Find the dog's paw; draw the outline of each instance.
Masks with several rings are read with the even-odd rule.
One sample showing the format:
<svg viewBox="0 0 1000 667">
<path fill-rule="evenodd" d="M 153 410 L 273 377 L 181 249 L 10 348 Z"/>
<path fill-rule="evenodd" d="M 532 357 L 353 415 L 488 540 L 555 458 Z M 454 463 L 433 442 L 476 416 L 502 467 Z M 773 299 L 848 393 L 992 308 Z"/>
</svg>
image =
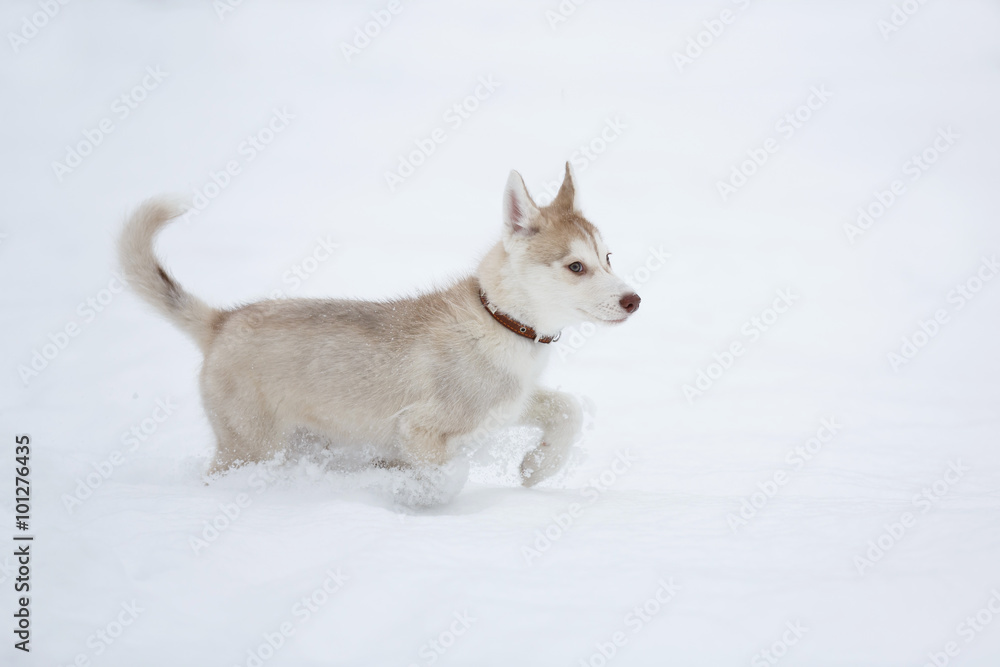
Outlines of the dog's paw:
<svg viewBox="0 0 1000 667">
<path fill-rule="evenodd" d="M 445 505 L 452 501 L 463 489 L 468 476 L 468 461 L 454 461 L 441 466 L 430 465 L 406 470 L 399 475 L 393 487 L 394 501 L 399 505 L 415 509 Z"/>
<path fill-rule="evenodd" d="M 531 488 L 551 475 L 555 470 L 551 464 L 550 457 L 545 456 L 548 452 L 548 443 L 542 442 L 538 447 L 528 453 L 523 460 L 520 466 L 521 485 Z"/>
</svg>

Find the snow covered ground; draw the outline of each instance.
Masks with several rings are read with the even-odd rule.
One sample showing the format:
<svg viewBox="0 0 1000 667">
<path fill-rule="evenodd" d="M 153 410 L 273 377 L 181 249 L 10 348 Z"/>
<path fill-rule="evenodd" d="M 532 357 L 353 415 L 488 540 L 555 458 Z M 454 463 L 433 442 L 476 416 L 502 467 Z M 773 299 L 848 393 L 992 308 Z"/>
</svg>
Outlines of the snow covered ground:
<svg viewBox="0 0 1000 667">
<path fill-rule="evenodd" d="M 1000 417 L 998 164 L 1000 93 L 1000 8 L 989 0 L 772 2 L 388 2 L 75 2 L 11 0 L 0 11 L 7 47 L 0 59 L 3 209 L 0 219 L 2 457 L 0 591 L 3 665 L 296 665 L 1000 665 Z M 566 473 L 534 490 L 519 488 L 514 472 L 531 434 L 510 433 L 480 454 L 465 492 L 444 508 L 409 513 L 393 505 L 390 472 L 342 473 L 317 452 L 299 452 L 283 463 L 247 468 L 206 486 L 202 475 L 214 443 L 195 388 L 200 355 L 187 338 L 120 287 L 112 247 L 127 210 L 149 195 L 180 192 L 204 210 L 165 232 L 158 251 L 187 289 L 220 306 L 269 295 L 382 297 L 425 288 L 467 271 L 499 233 L 500 195 L 509 169 L 518 168 L 539 200 L 547 200 L 567 158 L 575 162 L 583 207 L 615 252 L 616 267 L 638 284 L 643 309 L 621 328 L 565 331 L 545 381 L 581 396 L 590 406 L 586 435 Z M 15 649 L 15 450 L 14 435 L 30 434 L 30 655 Z"/>
</svg>

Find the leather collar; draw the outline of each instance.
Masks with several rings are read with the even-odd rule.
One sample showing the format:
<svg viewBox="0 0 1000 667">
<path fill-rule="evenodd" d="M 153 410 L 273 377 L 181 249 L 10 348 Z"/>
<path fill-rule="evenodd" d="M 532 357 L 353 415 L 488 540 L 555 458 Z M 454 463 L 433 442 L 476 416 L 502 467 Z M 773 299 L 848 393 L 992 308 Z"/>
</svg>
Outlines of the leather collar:
<svg viewBox="0 0 1000 667">
<path fill-rule="evenodd" d="M 480 289 L 480 300 L 486 310 L 490 313 L 492 317 L 506 328 L 519 335 L 533 340 L 539 343 L 547 344 L 559 339 L 560 335 L 540 337 L 533 328 L 522 323 L 498 311 L 496 307 L 487 298 L 484 291 Z"/>
</svg>

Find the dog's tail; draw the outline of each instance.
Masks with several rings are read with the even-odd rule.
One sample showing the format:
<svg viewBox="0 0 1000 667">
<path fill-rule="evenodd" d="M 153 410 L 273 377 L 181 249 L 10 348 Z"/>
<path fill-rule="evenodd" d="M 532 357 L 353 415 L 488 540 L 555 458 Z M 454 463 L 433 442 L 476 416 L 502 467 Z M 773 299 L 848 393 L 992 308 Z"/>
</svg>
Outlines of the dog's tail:
<svg viewBox="0 0 1000 667">
<path fill-rule="evenodd" d="M 126 279 L 139 294 L 175 324 L 195 339 L 204 352 L 214 338 L 215 326 L 222 314 L 183 289 L 161 265 L 154 252 L 153 245 L 155 236 L 168 222 L 184 213 L 183 206 L 161 199 L 149 199 L 141 204 L 128 220 L 119 240 L 119 260 Z"/>
</svg>

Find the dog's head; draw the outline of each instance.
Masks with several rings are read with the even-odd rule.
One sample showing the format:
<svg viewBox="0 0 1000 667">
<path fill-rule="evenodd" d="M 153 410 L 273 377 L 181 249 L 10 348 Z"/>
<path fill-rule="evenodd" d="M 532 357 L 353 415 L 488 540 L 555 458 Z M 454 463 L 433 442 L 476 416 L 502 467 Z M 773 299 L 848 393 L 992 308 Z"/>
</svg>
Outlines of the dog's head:
<svg viewBox="0 0 1000 667">
<path fill-rule="evenodd" d="M 504 283 L 528 303 L 521 304 L 535 319 L 534 326 L 543 331 L 553 331 L 575 322 L 621 323 L 639 308 L 640 298 L 612 269 L 609 252 L 597 228 L 582 215 L 576 204 L 576 192 L 570 166 L 567 162 L 565 177 L 557 196 L 548 206 L 538 208 L 528 193 L 521 177 L 515 170 L 510 173 L 503 196 L 503 247 L 507 255 Z"/>
</svg>

